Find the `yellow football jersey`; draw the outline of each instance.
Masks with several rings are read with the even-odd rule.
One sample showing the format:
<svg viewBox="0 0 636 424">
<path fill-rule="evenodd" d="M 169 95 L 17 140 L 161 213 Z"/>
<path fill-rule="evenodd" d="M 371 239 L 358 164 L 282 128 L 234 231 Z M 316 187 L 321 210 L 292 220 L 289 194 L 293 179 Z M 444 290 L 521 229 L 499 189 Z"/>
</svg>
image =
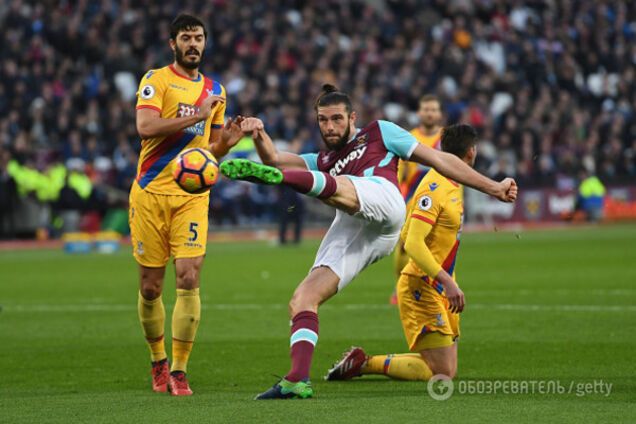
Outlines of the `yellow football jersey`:
<svg viewBox="0 0 636 424">
<path fill-rule="evenodd" d="M 398 167 L 398 180 L 401 192 L 408 206 L 420 181 L 430 168 L 414 162 L 400 160 Z M 410 132 L 422 145 L 428 146 L 437 149 L 441 149 L 440 143 L 441 129 L 432 135 L 425 135 L 418 126 Z"/>
<path fill-rule="evenodd" d="M 141 151 L 138 164 L 136 182 L 140 188 L 149 192 L 166 195 L 206 196 L 209 192 L 199 194 L 190 194 L 181 189 L 174 180 L 171 173 L 171 162 L 184 149 L 197 147 L 208 149 L 211 129 L 223 127 L 226 107 L 224 103 L 217 103 L 213 108 L 210 117 L 178 132 L 168 136 L 145 139 L 141 141 Z M 174 118 L 195 115 L 202 101 L 210 95 L 226 96 L 225 88 L 217 81 L 212 80 L 199 73 L 197 78 L 191 79 L 177 72 L 173 64 L 159 69 L 148 71 L 141 80 L 137 94 L 137 109 L 146 108 L 157 110 L 162 118 Z"/>
<path fill-rule="evenodd" d="M 463 193 L 462 186 L 438 173 L 435 169 L 431 169 L 422 180 L 418 186 L 413 197 L 413 203 L 408 211 L 406 223 L 403 227 L 401 236 L 404 241 L 411 221 L 417 219 L 427 222 L 434 227 L 423 242 L 428 248 L 437 262 L 452 276 L 454 271 L 463 220 Z M 427 276 L 416 264 L 413 260 L 409 259 L 408 263 L 401 272 L 405 274 L 420 277 L 441 294 L 443 289 L 440 283 Z"/>
</svg>

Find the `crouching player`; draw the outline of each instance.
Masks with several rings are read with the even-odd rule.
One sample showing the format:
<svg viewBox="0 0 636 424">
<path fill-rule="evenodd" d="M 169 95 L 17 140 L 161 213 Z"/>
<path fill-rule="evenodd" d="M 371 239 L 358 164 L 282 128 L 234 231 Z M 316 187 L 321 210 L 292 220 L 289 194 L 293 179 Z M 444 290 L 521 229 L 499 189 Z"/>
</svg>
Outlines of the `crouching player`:
<svg viewBox="0 0 636 424">
<path fill-rule="evenodd" d="M 326 380 L 345 380 L 367 374 L 382 374 L 395 379 L 408 380 L 427 380 L 436 374 L 443 374 L 451 378 L 455 376 L 457 369 L 457 346 L 459 334 L 459 313 L 464 309 L 464 294 L 456 283 L 454 273 L 463 218 L 462 186 L 432 170 L 422 180 L 417 189 L 401 235 L 409 261 L 402 271 L 397 284 L 398 303 L 403 330 L 411 353 L 368 356 L 360 347 L 355 347 L 345 353 L 342 359 L 327 373 Z M 441 138 L 442 151 L 455 154 L 471 167 L 475 162 L 477 134 L 470 125 L 454 125 L 444 128 Z"/>
</svg>

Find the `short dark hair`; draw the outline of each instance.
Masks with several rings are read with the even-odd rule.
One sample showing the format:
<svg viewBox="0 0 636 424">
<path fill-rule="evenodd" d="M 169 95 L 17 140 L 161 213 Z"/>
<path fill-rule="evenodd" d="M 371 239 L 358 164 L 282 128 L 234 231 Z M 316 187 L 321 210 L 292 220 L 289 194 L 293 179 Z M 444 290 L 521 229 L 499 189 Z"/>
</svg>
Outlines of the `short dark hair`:
<svg viewBox="0 0 636 424">
<path fill-rule="evenodd" d="M 463 159 L 470 148 L 476 144 L 478 136 L 476 130 L 471 125 L 463 124 L 455 124 L 443 128 L 441 136 L 441 146 L 443 151 L 453 154 Z"/>
<path fill-rule="evenodd" d="M 438 96 L 437 96 L 433 94 L 426 94 L 422 96 L 419 101 L 420 104 L 423 103 L 435 101 L 436 102 L 441 106 L 441 102 Z"/>
<path fill-rule="evenodd" d="M 187 14 L 179 14 L 173 21 L 170 26 L 170 38 L 175 41 L 179 32 L 184 31 L 194 30 L 198 27 L 203 28 L 204 35 L 207 40 L 207 31 L 203 22 L 194 16 Z"/>
<path fill-rule="evenodd" d="M 317 112 L 318 107 L 322 107 L 334 105 L 339 104 L 344 104 L 348 113 L 351 113 L 352 109 L 352 105 L 351 101 L 349 97 L 346 93 L 339 91 L 338 88 L 331 84 L 323 84 L 321 93 L 315 103 L 314 108 Z"/>
</svg>

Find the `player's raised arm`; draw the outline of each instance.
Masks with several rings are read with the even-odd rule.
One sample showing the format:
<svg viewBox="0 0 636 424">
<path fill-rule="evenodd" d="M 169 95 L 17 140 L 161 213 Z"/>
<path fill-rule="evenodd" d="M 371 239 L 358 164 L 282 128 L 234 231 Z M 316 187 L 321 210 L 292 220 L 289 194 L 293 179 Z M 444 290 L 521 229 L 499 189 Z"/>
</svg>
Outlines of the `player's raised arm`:
<svg viewBox="0 0 636 424">
<path fill-rule="evenodd" d="M 408 159 L 434 168 L 443 175 L 460 183 L 474 188 L 505 202 L 515 202 L 517 195 L 517 185 L 513 178 L 506 178 L 500 182 L 496 182 L 474 170 L 455 155 L 433 149 L 419 144 Z"/>
<path fill-rule="evenodd" d="M 265 130 L 263 122 L 257 118 L 245 118 L 241 124 L 242 131 L 251 135 L 254 140 L 257 152 L 264 164 L 281 169 L 309 169 L 307 161 L 302 156 L 292 153 L 278 151 L 270 137 Z"/>
<path fill-rule="evenodd" d="M 395 124 L 387 121 L 378 121 L 385 145 L 389 151 L 406 160 L 417 162 L 436 169 L 439 173 L 460 183 L 474 188 L 495 197 L 504 202 L 515 202 L 517 195 L 517 187 L 515 181 L 511 178 L 507 178 L 498 183 L 474 170 L 455 155 L 433 149 L 422 145 L 407 131 Z"/>
</svg>

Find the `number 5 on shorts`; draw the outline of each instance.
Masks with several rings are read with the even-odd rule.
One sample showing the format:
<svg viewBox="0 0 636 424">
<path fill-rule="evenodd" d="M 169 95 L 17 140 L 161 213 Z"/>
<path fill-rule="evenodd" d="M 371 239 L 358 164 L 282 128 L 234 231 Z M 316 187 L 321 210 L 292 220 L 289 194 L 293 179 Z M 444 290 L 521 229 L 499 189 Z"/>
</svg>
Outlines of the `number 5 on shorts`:
<svg viewBox="0 0 636 424">
<path fill-rule="evenodd" d="M 189 242 L 193 242 L 197 240 L 198 236 L 197 229 L 198 223 L 194 222 L 192 222 L 191 221 L 189 230 L 192 234 L 192 235 L 188 240 Z"/>
</svg>

